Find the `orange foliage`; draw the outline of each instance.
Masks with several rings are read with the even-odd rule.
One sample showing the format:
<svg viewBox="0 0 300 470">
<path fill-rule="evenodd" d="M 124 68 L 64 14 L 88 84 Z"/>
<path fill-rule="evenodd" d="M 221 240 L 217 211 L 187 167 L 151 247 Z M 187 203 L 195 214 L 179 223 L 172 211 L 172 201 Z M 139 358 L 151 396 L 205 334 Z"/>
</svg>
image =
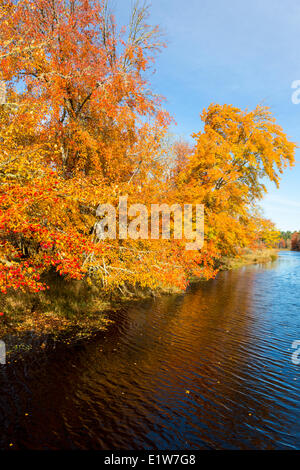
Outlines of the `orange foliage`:
<svg viewBox="0 0 300 470">
<path fill-rule="evenodd" d="M 298 232 L 294 232 L 292 235 L 291 240 L 291 249 L 294 251 L 300 251 L 300 234 Z"/>
<path fill-rule="evenodd" d="M 175 163 L 171 158 L 164 142 L 170 119 L 162 107 L 162 100 L 152 93 L 144 72 L 151 66 L 155 54 L 162 46 L 156 29 L 146 24 L 147 9 L 134 6 L 130 29 L 118 32 L 114 18 L 109 12 L 106 2 L 93 0 L 22 0 L 0 2 L 0 72 L 6 87 L 6 101 L 0 108 L 0 290 L 17 289 L 37 291 L 46 288 L 42 280 L 42 274 L 53 268 L 59 275 L 75 279 L 96 279 L 107 290 L 138 285 L 154 289 L 162 285 L 186 286 L 188 278 L 193 275 L 209 278 L 216 274 L 216 260 L 223 255 L 235 254 L 238 248 L 255 243 L 259 236 L 261 224 L 254 213 L 255 202 L 261 198 L 265 190 L 260 178 L 265 177 L 277 184 L 284 168 L 293 163 L 295 146 L 287 138 L 266 108 L 258 107 L 252 112 L 243 111 L 228 105 L 211 105 L 202 115 L 205 130 L 195 135 L 195 149 L 184 143 L 175 144 Z M 201 203 L 205 205 L 205 244 L 201 251 L 186 251 L 184 240 L 99 240 L 95 234 L 96 208 L 101 203 L 118 204 L 119 195 L 128 195 L 128 203 L 143 203 L 149 208 L 151 203 Z"/>
</svg>

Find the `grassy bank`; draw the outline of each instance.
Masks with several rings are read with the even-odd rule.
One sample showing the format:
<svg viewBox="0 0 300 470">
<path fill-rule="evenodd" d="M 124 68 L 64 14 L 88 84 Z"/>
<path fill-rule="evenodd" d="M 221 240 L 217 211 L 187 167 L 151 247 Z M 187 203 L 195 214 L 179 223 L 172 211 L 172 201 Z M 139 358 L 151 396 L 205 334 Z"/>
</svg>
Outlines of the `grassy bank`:
<svg viewBox="0 0 300 470">
<path fill-rule="evenodd" d="M 277 251 L 273 249 L 263 249 L 259 250 L 251 251 L 253 250 L 247 250 L 242 254 L 238 257 L 232 258 L 224 258 L 221 263 L 219 268 L 221 271 L 228 270 L 236 269 L 247 265 L 265 263 L 275 261 L 278 257 Z"/>
<path fill-rule="evenodd" d="M 9 293 L 2 297 L 0 307 L 2 315 L 0 319 L 2 337 L 7 334 L 21 334 L 25 332 L 32 331 L 40 335 L 48 334 L 50 333 L 58 336 L 63 332 L 77 331 L 79 336 L 89 334 L 89 332 L 105 328 L 107 321 L 104 311 L 111 309 L 111 305 L 101 294 L 100 290 L 95 287 L 89 285 L 83 281 L 66 281 L 52 275 L 47 281 L 50 289 L 36 294 L 24 293 Z"/>
</svg>

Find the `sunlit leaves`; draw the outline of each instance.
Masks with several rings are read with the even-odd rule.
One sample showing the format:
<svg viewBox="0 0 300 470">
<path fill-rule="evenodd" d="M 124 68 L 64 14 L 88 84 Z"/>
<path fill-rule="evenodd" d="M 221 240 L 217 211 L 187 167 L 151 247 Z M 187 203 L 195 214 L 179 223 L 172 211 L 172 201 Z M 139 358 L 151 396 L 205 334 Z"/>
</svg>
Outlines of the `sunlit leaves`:
<svg viewBox="0 0 300 470">
<path fill-rule="evenodd" d="M 266 108 L 258 107 L 253 111 L 242 111 L 230 105 L 211 105 L 202 115 L 205 130 L 195 135 L 195 148 L 182 142 L 173 146 L 165 143 L 170 117 L 162 108 L 162 99 L 154 94 L 144 72 L 152 65 L 154 53 L 162 47 L 157 28 L 148 26 L 146 19 L 147 8 L 135 5 L 131 24 L 127 30 L 119 30 L 105 2 L 89 0 L 22 0 L 0 2 L 0 80 L 5 82 L 5 102 L 0 105 L 0 291 L 5 293 L 9 288 L 36 291 L 46 289 L 42 276 L 50 270 L 67 279 L 85 279 L 98 282 L 108 292 L 118 289 L 126 295 L 133 286 L 154 289 L 173 286 L 185 288 L 190 277 L 195 276 L 207 279 L 215 276 L 219 257 L 236 254 L 240 247 L 249 246 L 261 241 L 268 245 L 275 243 L 277 234 L 272 224 L 255 214 L 255 205 L 264 193 L 264 177 L 277 184 L 283 169 L 293 163 L 295 145 L 289 141 Z M 95 234 L 96 208 L 101 203 L 110 203 L 117 208 L 119 196 L 128 195 L 128 202 L 144 204 L 149 210 L 151 203 L 205 204 L 205 242 L 202 250 L 186 251 L 185 240 L 99 240 Z"/>
</svg>

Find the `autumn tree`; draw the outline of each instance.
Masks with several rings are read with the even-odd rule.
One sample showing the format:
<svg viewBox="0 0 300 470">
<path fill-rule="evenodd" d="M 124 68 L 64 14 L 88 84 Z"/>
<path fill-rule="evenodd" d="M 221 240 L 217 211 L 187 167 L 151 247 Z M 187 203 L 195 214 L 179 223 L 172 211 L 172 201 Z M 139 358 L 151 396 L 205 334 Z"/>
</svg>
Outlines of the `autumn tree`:
<svg viewBox="0 0 300 470">
<path fill-rule="evenodd" d="M 227 255 L 235 255 L 239 248 L 256 243 L 261 233 L 262 222 L 255 212 L 256 204 L 265 193 L 264 178 L 278 185 L 282 170 L 293 163 L 295 145 L 289 141 L 268 110 L 259 106 L 253 111 L 244 111 L 229 105 L 211 105 L 202 115 L 204 130 L 194 135 L 195 146 L 181 142 L 166 146 L 170 117 L 163 107 L 162 99 L 152 92 L 148 77 L 156 53 L 163 47 L 158 28 L 149 26 L 147 21 L 148 9 L 136 3 L 133 8 L 130 24 L 126 29 L 118 27 L 106 1 L 86 0 L 21 0 L 0 2 L 0 77 L 2 89 L 0 113 L 0 289 L 4 294 L 8 289 L 37 290 L 46 288 L 43 275 L 51 270 L 65 279 L 83 279 L 97 283 L 108 292 L 118 289 L 124 293 L 136 286 L 154 289 L 163 286 L 178 286 L 184 289 L 191 275 L 207 278 L 214 277 L 218 258 Z M 205 244 L 201 250 L 185 251 L 185 239 L 108 239 L 98 236 L 96 228 L 99 222 L 96 209 L 100 203 L 110 203 L 117 209 L 119 196 L 127 196 L 129 206 L 133 201 L 143 205 L 150 211 L 151 203 L 182 204 L 205 204 Z M 264 240 L 273 240 L 274 228 L 269 225 L 264 233 Z"/>
<path fill-rule="evenodd" d="M 1 258 L 3 263 L 2 280 L 3 290 L 18 285 L 10 283 L 10 276 L 21 276 L 20 285 L 30 285 L 28 273 L 23 280 L 24 265 L 16 257 L 25 258 L 31 272 L 43 271 L 53 264 L 59 272 L 76 278 L 95 271 L 96 262 L 92 262 L 102 250 L 90 234 L 95 222 L 96 208 L 100 202 L 114 201 L 122 191 L 131 194 L 137 183 L 145 180 L 150 172 L 153 176 L 159 169 L 160 141 L 170 117 L 161 109 L 161 100 L 152 94 L 144 74 L 162 44 L 157 29 L 147 26 L 147 7 L 134 6 L 130 25 L 127 34 L 118 31 L 113 17 L 106 2 L 88 1 L 25 1 L 7 2 L 2 5 L 0 21 L 1 50 L 0 67 L 7 91 L 7 99 L 1 110 L 2 125 L 1 130 L 2 205 L 1 210 L 3 254 Z M 101 267 L 111 265 L 110 258 L 106 264 L 101 255 Z M 117 253 L 108 256 L 119 258 L 117 246 Z"/>
<path fill-rule="evenodd" d="M 275 224 L 271 220 L 260 217 L 256 217 L 257 230 L 256 234 L 257 240 L 262 246 L 269 248 L 273 248 L 277 247 L 277 246 L 280 241 L 280 231 L 277 230 Z"/>
<path fill-rule="evenodd" d="M 285 249 L 287 246 L 286 247 L 286 242 L 284 238 L 281 238 L 278 243 L 278 247 L 281 249 Z"/>
<path fill-rule="evenodd" d="M 193 148 L 191 144 L 183 140 L 178 140 L 173 144 L 173 148 L 172 148 L 174 155 L 174 167 L 175 179 L 178 174 L 184 171 L 185 171 L 187 164 L 193 152 Z"/>
<path fill-rule="evenodd" d="M 294 232 L 291 237 L 291 250 L 294 251 L 300 251 L 300 236 L 299 232 Z"/>
<path fill-rule="evenodd" d="M 185 200 L 192 194 L 195 201 L 203 203 L 205 207 L 206 225 L 206 243 L 212 243 L 221 254 L 235 254 L 238 247 L 246 246 L 256 239 L 257 227 L 255 210 L 257 201 L 261 200 L 266 191 L 265 182 L 268 178 L 278 186 L 281 174 L 286 167 L 293 165 L 295 144 L 289 141 L 280 126 L 277 125 L 269 110 L 265 107 L 259 106 L 252 111 L 243 111 L 230 105 L 211 105 L 208 109 L 204 110 L 201 117 L 204 124 L 204 130 L 194 135 L 196 142 L 195 151 L 191 157 L 185 171 L 177 176 L 179 187 Z"/>
</svg>

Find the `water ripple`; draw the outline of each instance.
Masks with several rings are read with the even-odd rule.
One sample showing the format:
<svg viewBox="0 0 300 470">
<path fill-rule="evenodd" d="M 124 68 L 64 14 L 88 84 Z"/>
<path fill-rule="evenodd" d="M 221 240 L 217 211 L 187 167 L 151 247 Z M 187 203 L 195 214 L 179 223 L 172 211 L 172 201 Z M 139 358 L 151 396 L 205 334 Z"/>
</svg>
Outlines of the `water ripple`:
<svg viewBox="0 0 300 470">
<path fill-rule="evenodd" d="M 0 446 L 5 449 L 13 442 L 14 448 L 45 449 L 293 449 L 300 449 L 300 430 L 299 367 L 291 363 L 292 341 L 300 338 L 300 323 L 299 319 L 300 254 L 283 252 L 277 262 L 261 266 L 251 266 L 238 270 L 220 274 L 215 280 L 192 287 L 186 295 L 170 296 L 149 300 L 111 315 L 114 322 L 105 334 L 84 344 L 65 350 L 60 348 L 45 358 L 35 357 L 32 362 L 8 365 L 0 369 L 0 416 L 2 427 L 0 438 Z"/>
</svg>

